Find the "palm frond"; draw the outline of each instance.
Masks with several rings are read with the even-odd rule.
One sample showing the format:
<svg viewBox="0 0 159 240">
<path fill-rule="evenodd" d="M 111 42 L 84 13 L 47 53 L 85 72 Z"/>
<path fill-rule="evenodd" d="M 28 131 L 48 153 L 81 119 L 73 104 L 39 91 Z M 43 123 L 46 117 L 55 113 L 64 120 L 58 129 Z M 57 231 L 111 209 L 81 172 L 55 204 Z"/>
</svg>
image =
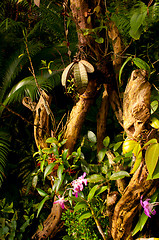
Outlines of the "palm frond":
<svg viewBox="0 0 159 240">
<path fill-rule="evenodd" d="M 0 188 L 5 177 L 5 169 L 7 162 L 7 158 L 8 154 L 10 151 L 10 135 L 5 131 L 1 129 L 0 130 Z"/>
</svg>

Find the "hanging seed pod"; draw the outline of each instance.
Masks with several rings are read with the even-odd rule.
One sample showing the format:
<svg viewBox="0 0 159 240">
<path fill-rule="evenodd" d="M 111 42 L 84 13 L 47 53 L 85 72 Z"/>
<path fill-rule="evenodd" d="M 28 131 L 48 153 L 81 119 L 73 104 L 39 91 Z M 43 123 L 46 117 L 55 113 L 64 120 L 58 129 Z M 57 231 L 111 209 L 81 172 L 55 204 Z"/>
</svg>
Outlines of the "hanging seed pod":
<svg viewBox="0 0 159 240">
<path fill-rule="evenodd" d="M 94 68 L 89 62 L 85 60 L 81 60 L 80 63 L 82 63 L 85 67 L 87 72 L 89 73 L 93 73 L 94 72 Z"/>
<path fill-rule="evenodd" d="M 61 79 L 62 85 L 66 87 L 66 82 L 72 70 L 73 70 L 73 65 L 74 67 L 75 62 L 73 62 L 69 64 L 64 70 L 62 74 L 62 78 Z"/>
<path fill-rule="evenodd" d="M 73 70 L 74 68 L 74 74 L 75 82 L 77 89 L 77 91 L 80 93 L 78 94 L 83 94 L 86 89 L 88 82 L 88 77 L 86 69 L 84 65 L 80 62 L 75 64 Z"/>
</svg>

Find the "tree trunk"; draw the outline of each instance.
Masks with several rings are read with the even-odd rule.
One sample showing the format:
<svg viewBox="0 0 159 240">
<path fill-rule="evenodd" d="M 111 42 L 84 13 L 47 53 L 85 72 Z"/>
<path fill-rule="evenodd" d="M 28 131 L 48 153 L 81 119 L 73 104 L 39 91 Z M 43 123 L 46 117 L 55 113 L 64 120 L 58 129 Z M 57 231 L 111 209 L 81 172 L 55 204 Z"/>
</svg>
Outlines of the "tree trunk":
<svg viewBox="0 0 159 240">
<path fill-rule="evenodd" d="M 114 212 L 112 219 L 112 226 L 111 230 L 112 236 L 114 240 L 126 240 L 131 232 L 132 225 L 133 219 L 137 212 L 139 208 L 140 204 L 139 205 L 141 195 L 146 194 L 152 195 L 156 188 L 155 181 L 151 180 L 147 181 L 148 172 L 145 164 L 143 160 L 140 166 L 137 170 L 132 177 L 121 198 L 118 202 L 115 207 Z M 146 72 L 143 70 L 136 70 L 132 72 L 130 80 L 127 85 L 124 95 L 123 104 L 123 112 L 124 128 L 129 138 L 138 139 L 142 136 L 142 132 L 144 131 L 146 122 L 150 116 L 150 91 L 151 87 L 149 83 L 146 79 Z"/>
</svg>

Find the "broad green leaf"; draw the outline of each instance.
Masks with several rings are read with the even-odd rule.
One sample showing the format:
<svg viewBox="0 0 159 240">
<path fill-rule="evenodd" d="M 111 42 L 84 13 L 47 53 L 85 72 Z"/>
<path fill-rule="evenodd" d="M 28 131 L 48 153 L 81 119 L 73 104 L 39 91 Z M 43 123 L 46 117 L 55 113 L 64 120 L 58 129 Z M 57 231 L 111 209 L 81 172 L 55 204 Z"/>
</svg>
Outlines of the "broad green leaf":
<svg viewBox="0 0 159 240">
<path fill-rule="evenodd" d="M 81 209 L 87 209 L 88 207 L 89 206 L 85 203 L 83 202 L 79 202 L 75 205 L 74 209 L 74 213 L 75 212 Z"/>
<path fill-rule="evenodd" d="M 138 232 L 142 230 L 148 218 L 148 216 L 143 212 L 140 217 L 139 220 L 136 225 L 132 233 L 132 237 L 133 236 Z"/>
<path fill-rule="evenodd" d="M 157 139 L 154 138 L 150 140 L 144 144 L 143 148 L 144 148 L 149 145 L 155 143 L 157 143 Z"/>
<path fill-rule="evenodd" d="M 79 219 L 79 223 L 83 220 L 88 218 L 92 217 L 92 216 L 91 212 L 86 212 L 82 214 Z"/>
<path fill-rule="evenodd" d="M 43 147 L 42 152 L 48 154 L 52 154 L 53 152 L 53 148 L 44 148 Z"/>
<path fill-rule="evenodd" d="M 57 171 L 57 175 L 60 180 L 62 178 L 62 174 L 64 170 L 64 167 L 62 163 L 61 166 L 60 164 Z"/>
<path fill-rule="evenodd" d="M 119 74 L 119 85 L 121 85 L 121 76 L 124 68 L 127 63 L 131 60 L 132 60 L 132 57 L 128 57 L 123 64 L 120 69 Z"/>
<path fill-rule="evenodd" d="M 134 140 L 132 140 L 126 139 L 123 144 L 122 148 L 123 150 L 123 154 L 127 153 L 133 150 L 136 145 L 139 145 L 137 144 L 139 143 Z"/>
<path fill-rule="evenodd" d="M 107 148 L 110 142 L 110 137 L 108 136 L 106 136 L 103 141 L 104 146 Z"/>
<path fill-rule="evenodd" d="M 102 193 L 108 189 L 108 187 L 107 186 L 103 186 L 99 188 L 96 192 L 95 196 L 96 196 Z"/>
<path fill-rule="evenodd" d="M 153 173 L 151 177 L 150 173 L 147 178 L 147 180 L 154 179 L 158 179 L 159 177 L 159 161 L 158 161 L 155 168 L 154 172 Z"/>
<path fill-rule="evenodd" d="M 130 173 L 131 174 L 132 174 L 137 170 L 140 165 L 142 158 L 142 153 L 140 143 L 137 142 L 137 143 L 134 148 L 132 152 L 133 155 L 135 159 L 135 162 L 133 167 Z"/>
<path fill-rule="evenodd" d="M 38 188 L 37 189 L 37 190 L 40 196 L 44 197 L 48 195 L 46 192 Z"/>
<path fill-rule="evenodd" d="M 121 141 L 119 142 L 118 142 L 114 145 L 113 150 L 113 151 L 117 151 L 122 144 L 124 142 Z"/>
<path fill-rule="evenodd" d="M 65 162 L 67 158 L 68 153 L 68 149 L 64 149 L 64 151 L 62 153 L 62 160 Z"/>
<path fill-rule="evenodd" d="M 104 181 L 105 179 L 102 175 L 96 174 L 94 174 L 89 177 L 87 177 L 87 181 L 91 183 L 95 183 Z"/>
<path fill-rule="evenodd" d="M 54 143 L 52 143 L 52 147 L 55 158 L 59 158 L 59 153 L 58 146 Z"/>
<path fill-rule="evenodd" d="M 95 185 L 90 191 L 88 195 L 87 200 L 89 201 L 94 197 L 95 193 L 99 186 L 100 185 Z"/>
<path fill-rule="evenodd" d="M 51 163 L 45 168 L 44 175 L 44 180 L 48 174 L 49 175 L 52 171 L 52 169 L 55 167 L 56 163 Z"/>
<path fill-rule="evenodd" d="M 110 180 L 114 180 L 121 179 L 125 177 L 130 177 L 129 173 L 125 171 L 121 171 L 113 173 L 110 177 Z"/>
<path fill-rule="evenodd" d="M 96 136 L 92 131 L 88 131 L 88 134 L 87 135 L 90 142 L 95 143 L 97 142 L 97 140 Z"/>
<path fill-rule="evenodd" d="M 54 143 L 57 144 L 58 142 L 58 141 L 55 137 L 51 137 L 47 139 L 46 142 L 47 143 L 52 143 L 50 144 Z"/>
<path fill-rule="evenodd" d="M 155 101 L 151 102 L 151 114 L 153 114 L 157 109 L 159 104 L 157 100 L 153 100 Z"/>
<path fill-rule="evenodd" d="M 145 211 L 143 211 L 139 219 L 139 220 L 136 225 L 132 233 L 132 237 L 133 236 L 139 231 L 143 231 L 142 230 L 145 224 L 148 219 L 148 216 L 143 212 Z M 158 190 L 152 195 L 151 200 L 151 202 L 155 202 L 157 200 L 158 194 Z M 155 239 L 154 237 L 153 239 Z"/>
<path fill-rule="evenodd" d="M 49 201 L 49 196 L 47 196 L 49 195 L 45 196 L 45 198 L 40 202 L 38 206 L 37 216 L 37 218 L 44 204 L 48 199 Z"/>
<path fill-rule="evenodd" d="M 108 149 L 105 148 L 101 149 L 98 153 L 97 158 L 98 156 L 98 161 L 99 163 L 102 162 L 102 161 L 104 158 L 106 154 L 107 150 Z"/>
<path fill-rule="evenodd" d="M 153 173 L 156 167 L 158 161 L 159 155 L 159 143 L 155 143 L 151 145 L 147 148 L 145 155 L 145 157 L 146 165 L 150 175 L 152 176 Z"/>
<path fill-rule="evenodd" d="M 136 66 L 140 68 L 141 69 L 143 69 L 149 72 L 147 73 L 150 73 L 150 67 L 146 62 L 139 58 L 133 58 L 133 60 L 132 60 Z"/>
<path fill-rule="evenodd" d="M 155 117 L 154 116 L 151 120 L 151 121 L 150 125 L 154 128 L 159 129 L 159 120 Z"/>
</svg>

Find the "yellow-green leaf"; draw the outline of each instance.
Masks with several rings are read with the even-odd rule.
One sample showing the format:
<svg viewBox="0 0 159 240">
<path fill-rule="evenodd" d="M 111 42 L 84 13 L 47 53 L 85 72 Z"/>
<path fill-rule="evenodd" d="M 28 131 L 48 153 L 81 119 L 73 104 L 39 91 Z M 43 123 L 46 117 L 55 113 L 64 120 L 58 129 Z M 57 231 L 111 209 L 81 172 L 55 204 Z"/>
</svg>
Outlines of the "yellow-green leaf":
<svg viewBox="0 0 159 240">
<path fill-rule="evenodd" d="M 151 120 L 151 121 L 150 125 L 154 128 L 158 129 L 159 127 L 159 120 L 155 117 L 154 116 Z"/>
<path fill-rule="evenodd" d="M 127 139 L 129 140 L 126 139 L 123 144 L 122 149 L 123 147 L 123 154 L 127 153 L 133 150 L 134 148 L 134 147 L 139 143 L 134 140 L 131 140 Z"/>
<path fill-rule="evenodd" d="M 142 158 L 142 154 L 141 147 L 139 143 L 137 143 L 134 148 L 132 154 L 133 152 L 134 159 L 135 157 L 135 162 L 133 167 L 130 173 L 131 174 L 132 174 L 137 170 L 140 165 Z"/>
<path fill-rule="evenodd" d="M 147 148 L 145 155 L 145 159 L 148 171 L 151 177 L 156 167 L 158 161 L 159 155 L 159 143 L 155 143 L 151 145 Z"/>
</svg>

